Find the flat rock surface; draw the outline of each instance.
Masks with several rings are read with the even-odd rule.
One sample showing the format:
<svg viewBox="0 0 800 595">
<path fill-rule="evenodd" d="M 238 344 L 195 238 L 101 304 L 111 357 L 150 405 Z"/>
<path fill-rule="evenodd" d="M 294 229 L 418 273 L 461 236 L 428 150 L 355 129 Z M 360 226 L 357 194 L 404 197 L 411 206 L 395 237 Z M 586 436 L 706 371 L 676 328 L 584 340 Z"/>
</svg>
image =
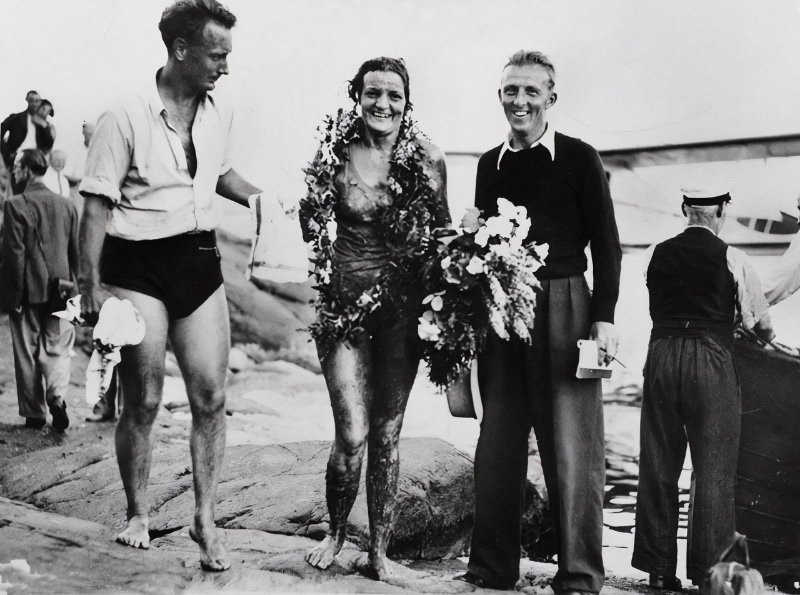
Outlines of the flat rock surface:
<svg viewBox="0 0 800 595">
<path fill-rule="evenodd" d="M 218 526 L 232 529 L 247 529 L 322 539 L 328 528 L 328 515 L 325 500 L 325 469 L 331 446 L 330 442 L 312 441 L 262 446 L 239 446 L 228 448 L 218 491 L 216 513 Z M 452 558 L 463 554 L 467 548 L 472 525 L 474 504 L 472 460 L 447 442 L 434 438 L 401 439 L 401 471 L 398 492 L 398 515 L 390 554 L 405 558 Z M 106 444 L 85 446 L 63 445 L 26 453 L 13 458 L 0 471 L 0 483 L 4 495 L 62 515 L 90 520 L 118 529 L 125 524 L 125 500 L 115 458 Z M 151 503 L 151 530 L 161 533 L 173 531 L 189 524 L 193 515 L 194 497 L 188 445 L 179 439 L 155 445 L 148 492 Z M 363 475 L 360 490 L 348 523 L 349 539 L 364 550 L 368 542 L 368 522 Z M 544 518 L 544 503 L 530 483 L 527 519 L 535 528 Z"/>
<path fill-rule="evenodd" d="M 362 553 L 348 543 L 331 566 L 324 571 L 311 567 L 303 559 L 306 549 L 316 542 L 304 537 L 279 535 L 249 530 L 224 530 L 233 567 L 221 574 L 200 570 L 197 546 L 189 539 L 186 527 L 152 541 L 150 550 L 133 549 L 113 543 L 114 531 L 98 523 L 47 513 L 28 505 L 0 498 L 0 592 L 33 594 L 102 592 L 173 593 L 177 591 L 208 592 L 399 593 L 491 593 L 496 591 L 476 588 L 451 578 L 467 570 L 464 560 L 402 562 L 415 574 L 400 581 L 395 585 L 374 581 L 355 570 Z M 551 590 L 543 585 L 555 574 L 555 565 L 522 560 L 519 590 L 531 594 L 553 595 Z M 602 592 L 607 595 L 622 593 L 652 593 L 635 580 L 610 576 Z"/>
</svg>

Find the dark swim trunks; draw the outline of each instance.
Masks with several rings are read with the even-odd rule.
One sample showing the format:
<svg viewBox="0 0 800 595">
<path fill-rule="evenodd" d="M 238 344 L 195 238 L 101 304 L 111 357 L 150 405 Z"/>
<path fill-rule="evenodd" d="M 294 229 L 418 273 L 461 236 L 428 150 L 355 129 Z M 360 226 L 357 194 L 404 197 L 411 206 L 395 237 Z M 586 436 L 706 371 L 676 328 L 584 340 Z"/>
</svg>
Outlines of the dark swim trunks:
<svg viewBox="0 0 800 595">
<path fill-rule="evenodd" d="M 212 230 L 197 233 L 185 234 L 161 239 L 133 241 L 106 235 L 100 263 L 101 281 L 106 284 L 138 292 L 155 298 L 164 303 L 170 319 L 179 319 L 189 316 L 207 300 L 223 282 L 219 252 L 216 245 L 216 236 Z"/>
</svg>

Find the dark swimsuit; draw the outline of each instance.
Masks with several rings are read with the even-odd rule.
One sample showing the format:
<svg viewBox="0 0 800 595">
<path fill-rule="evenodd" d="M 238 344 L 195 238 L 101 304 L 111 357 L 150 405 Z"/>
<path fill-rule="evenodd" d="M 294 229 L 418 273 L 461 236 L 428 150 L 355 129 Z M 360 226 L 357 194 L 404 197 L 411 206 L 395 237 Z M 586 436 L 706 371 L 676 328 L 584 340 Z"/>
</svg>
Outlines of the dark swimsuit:
<svg viewBox="0 0 800 595">
<path fill-rule="evenodd" d="M 100 263 L 101 281 L 106 284 L 138 292 L 155 298 L 164 303 L 170 319 L 179 319 L 189 316 L 207 300 L 223 282 L 215 231 L 202 231 L 153 240 L 134 241 L 106 235 Z"/>
</svg>

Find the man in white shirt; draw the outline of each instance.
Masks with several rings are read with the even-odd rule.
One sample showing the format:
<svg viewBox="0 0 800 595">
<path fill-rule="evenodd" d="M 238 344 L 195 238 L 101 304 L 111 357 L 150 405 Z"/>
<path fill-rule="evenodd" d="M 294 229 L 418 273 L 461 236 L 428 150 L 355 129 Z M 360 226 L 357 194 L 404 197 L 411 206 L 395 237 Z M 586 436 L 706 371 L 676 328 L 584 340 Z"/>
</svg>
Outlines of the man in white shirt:
<svg viewBox="0 0 800 595">
<path fill-rule="evenodd" d="M 232 113 L 213 92 L 217 78 L 229 73 L 227 60 L 236 17 L 215 0 L 177 2 L 166 8 L 158 25 L 168 52 L 167 64 L 154 75 L 147 87 L 102 115 L 88 151 L 86 173 L 79 190 L 86 200 L 81 225 L 80 285 L 84 320 L 94 322 L 109 291 L 121 299 L 129 299 L 145 319 L 147 330 L 143 343 L 123 348 L 118 368 L 125 400 L 116 433 L 117 458 L 128 503 L 128 526 L 116 540 L 131 547 L 149 548 L 149 505 L 146 493 L 151 456 L 151 432 L 162 396 L 166 346 L 168 337 L 184 376 L 193 417 L 190 441 L 195 493 L 195 514 L 190 534 L 200 547 L 203 570 L 225 571 L 231 563 L 214 522 L 214 505 L 225 445 L 225 381 L 230 343 L 229 316 L 214 230 L 224 215 L 214 193 L 247 207 L 249 197 L 261 191 L 238 175 L 229 162 Z"/>
</svg>

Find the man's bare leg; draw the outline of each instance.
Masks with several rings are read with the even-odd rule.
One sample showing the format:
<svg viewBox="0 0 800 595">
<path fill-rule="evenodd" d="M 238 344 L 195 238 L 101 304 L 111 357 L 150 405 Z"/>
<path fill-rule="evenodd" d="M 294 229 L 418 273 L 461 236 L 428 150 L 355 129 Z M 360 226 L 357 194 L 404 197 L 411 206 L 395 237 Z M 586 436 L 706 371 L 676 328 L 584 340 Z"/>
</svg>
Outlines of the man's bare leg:
<svg viewBox="0 0 800 595">
<path fill-rule="evenodd" d="M 363 457 L 365 450 L 368 431 L 369 399 L 369 346 L 366 339 L 358 340 L 349 345 L 336 344 L 320 360 L 328 388 L 335 422 L 336 432 L 326 472 L 326 497 L 330 520 L 329 533 L 322 542 L 307 551 L 305 559 L 314 566 L 323 569 L 329 567 L 345 542 L 347 520 L 357 495 Z"/>
<path fill-rule="evenodd" d="M 162 395 L 168 319 L 165 307 L 159 300 L 137 292 L 118 288 L 110 288 L 117 297 L 130 300 L 144 318 L 146 325 L 146 334 L 141 344 L 123 348 L 118 369 L 126 397 L 126 402 L 117 426 L 115 438 L 117 459 L 128 504 L 128 527 L 115 538 L 122 544 L 147 549 L 149 545 L 149 508 L 146 495 L 151 459 L 151 429 L 157 415 Z"/>
<path fill-rule="evenodd" d="M 197 310 L 187 317 L 174 321 L 170 333 L 171 343 L 186 385 L 192 416 L 192 427 L 190 440 L 195 494 L 194 525 L 189 532 L 200 547 L 202 569 L 222 572 L 231 566 L 220 534 L 215 526 L 213 510 L 226 441 L 225 396 L 225 384 L 230 346 L 229 318 L 224 286 L 220 286 Z"/>
</svg>

